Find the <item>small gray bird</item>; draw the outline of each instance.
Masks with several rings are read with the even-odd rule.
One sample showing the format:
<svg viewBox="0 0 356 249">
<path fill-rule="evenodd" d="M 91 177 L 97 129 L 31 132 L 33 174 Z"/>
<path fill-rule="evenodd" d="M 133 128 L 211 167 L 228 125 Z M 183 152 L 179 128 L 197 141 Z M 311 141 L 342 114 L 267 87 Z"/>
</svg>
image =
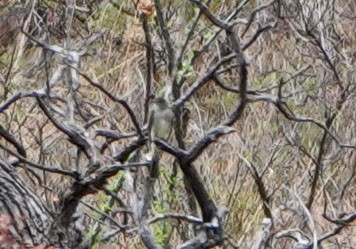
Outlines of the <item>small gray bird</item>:
<svg viewBox="0 0 356 249">
<path fill-rule="evenodd" d="M 152 142 L 156 139 L 160 139 L 166 141 L 170 138 L 172 131 L 174 119 L 174 113 L 168 104 L 166 100 L 162 97 L 157 97 L 151 101 L 150 106 L 149 116 L 148 123 L 149 138 L 151 153 L 152 151 L 154 155 L 156 151 L 156 145 Z"/>
</svg>

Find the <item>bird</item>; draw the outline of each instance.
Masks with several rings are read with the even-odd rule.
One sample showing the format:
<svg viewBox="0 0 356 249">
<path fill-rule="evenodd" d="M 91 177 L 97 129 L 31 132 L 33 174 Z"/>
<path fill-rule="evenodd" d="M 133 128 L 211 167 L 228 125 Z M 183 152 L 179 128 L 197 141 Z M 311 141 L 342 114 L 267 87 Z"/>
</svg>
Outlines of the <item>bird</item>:
<svg viewBox="0 0 356 249">
<path fill-rule="evenodd" d="M 152 156 L 160 156 L 159 150 L 158 150 L 153 141 L 156 139 L 159 139 L 164 141 L 168 141 L 172 133 L 173 128 L 173 124 L 175 117 L 173 110 L 170 107 L 166 99 L 162 97 L 158 97 L 151 100 L 150 105 L 148 119 L 149 145 L 151 152 Z"/>
</svg>

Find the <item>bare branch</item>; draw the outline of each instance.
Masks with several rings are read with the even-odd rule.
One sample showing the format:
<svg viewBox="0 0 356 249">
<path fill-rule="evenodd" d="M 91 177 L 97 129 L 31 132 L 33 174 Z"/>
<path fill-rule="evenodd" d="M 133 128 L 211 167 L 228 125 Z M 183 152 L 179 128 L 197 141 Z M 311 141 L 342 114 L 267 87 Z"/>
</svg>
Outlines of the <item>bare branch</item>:
<svg viewBox="0 0 356 249">
<path fill-rule="evenodd" d="M 113 95 L 99 83 L 94 81 L 88 76 L 80 71 L 76 68 L 74 68 L 79 74 L 81 76 L 88 82 L 93 86 L 100 90 L 101 91 L 108 97 L 113 101 L 118 103 L 124 107 L 128 113 L 140 137 L 144 137 L 142 130 L 139 124 L 135 114 L 134 112 L 126 101 L 120 98 Z"/>
<path fill-rule="evenodd" d="M 8 99 L 1 105 L 0 106 L 0 113 L 2 113 L 11 105 L 17 101 L 24 98 L 33 97 L 42 97 L 46 96 L 46 95 L 45 91 L 41 90 L 37 90 L 39 91 L 34 91 L 21 93 L 21 92 L 14 95 Z"/>
<path fill-rule="evenodd" d="M 71 172 L 63 170 L 58 168 L 47 166 L 42 165 L 34 163 L 28 160 L 24 157 L 12 151 L 2 144 L 0 144 L 0 148 L 6 151 L 10 154 L 14 156 L 19 159 L 19 161 L 29 166 L 31 166 L 37 169 L 43 170 L 44 171 L 62 175 L 69 176 L 73 178 L 78 178 L 78 173 L 76 172 Z"/>
</svg>

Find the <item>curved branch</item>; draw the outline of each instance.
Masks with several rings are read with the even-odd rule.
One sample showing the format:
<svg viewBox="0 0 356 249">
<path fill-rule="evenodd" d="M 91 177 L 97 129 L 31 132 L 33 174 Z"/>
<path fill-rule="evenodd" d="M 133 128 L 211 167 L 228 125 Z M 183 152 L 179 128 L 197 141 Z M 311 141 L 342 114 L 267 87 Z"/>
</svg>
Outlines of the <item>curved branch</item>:
<svg viewBox="0 0 356 249">
<path fill-rule="evenodd" d="M 37 90 L 39 91 L 27 92 L 23 93 L 21 92 L 14 95 L 8 99 L 2 104 L 0 106 L 0 113 L 4 112 L 8 107 L 17 101 L 23 98 L 30 97 L 42 97 L 46 95 L 45 91 L 41 90 Z"/>
<path fill-rule="evenodd" d="M 224 57 L 218 62 L 203 76 L 199 79 L 188 89 L 186 93 L 172 104 L 173 109 L 175 109 L 182 105 L 185 101 L 187 101 L 190 97 L 210 80 L 214 78 L 215 71 L 216 72 L 219 68 L 219 67 L 235 58 L 236 54 L 233 53 L 229 55 L 225 57 Z"/>
<path fill-rule="evenodd" d="M 47 172 L 64 175 L 65 176 L 69 176 L 73 178 L 77 178 L 78 176 L 79 175 L 75 172 L 66 171 L 58 168 L 51 167 L 38 164 L 30 161 L 18 154 L 9 149 L 5 146 L 1 144 L 0 143 L 0 148 L 19 159 L 19 161 L 34 168 L 42 170 Z"/>
<path fill-rule="evenodd" d="M 14 136 L 13 136 L 9 133 L 0 125 L 0 136 L 2 136 L 2 137 L 16 148 L 19 154 L 25 158 L 27 157 L 25 148 L 16 140 Z"/>
<path fill-rule="evenodd" d="M 88 83 L 101 91 L 108 97 L 113 101 L 118 103 L 124 107 L 128 113 L 137 131 L 141 138 L 145 136 L 144 135 L 143 132 L 133 111 L 129 105 L 126 101 L 122 99 L 117 97 L 112 94 L 99 83 L 98 82 L 94 82 L 90 77 L 79 70 L 79 69 L 72 67 L 74 69 L 78 72 L 78 74 L 84 78 Z"/>
</svg>

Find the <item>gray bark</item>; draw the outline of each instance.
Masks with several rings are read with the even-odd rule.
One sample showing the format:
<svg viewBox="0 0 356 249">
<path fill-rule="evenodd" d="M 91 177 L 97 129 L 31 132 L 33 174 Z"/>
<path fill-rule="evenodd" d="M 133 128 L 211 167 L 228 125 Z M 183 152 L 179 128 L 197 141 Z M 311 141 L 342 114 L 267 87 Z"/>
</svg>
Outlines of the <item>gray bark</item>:
<svg viewBox="0 0 356 249">
<path fill-rule="evenodd" d="M 2 240 L 0 240 L 0 248 L 17 248 L 24 245 L 28 249 L 39 245 L 52 246 L 56 248 L 78 248 L 80 244 L 81 233 L 75 229 L 73 221 L 68 227 L 53 226 L 55 223 L 55 216 L 51 214 L 40 198 L 29 188 L 12 166 L 5 161 L 1 156 L 0 159 L 0 233 L 2 236 Z"/>
</svg>

